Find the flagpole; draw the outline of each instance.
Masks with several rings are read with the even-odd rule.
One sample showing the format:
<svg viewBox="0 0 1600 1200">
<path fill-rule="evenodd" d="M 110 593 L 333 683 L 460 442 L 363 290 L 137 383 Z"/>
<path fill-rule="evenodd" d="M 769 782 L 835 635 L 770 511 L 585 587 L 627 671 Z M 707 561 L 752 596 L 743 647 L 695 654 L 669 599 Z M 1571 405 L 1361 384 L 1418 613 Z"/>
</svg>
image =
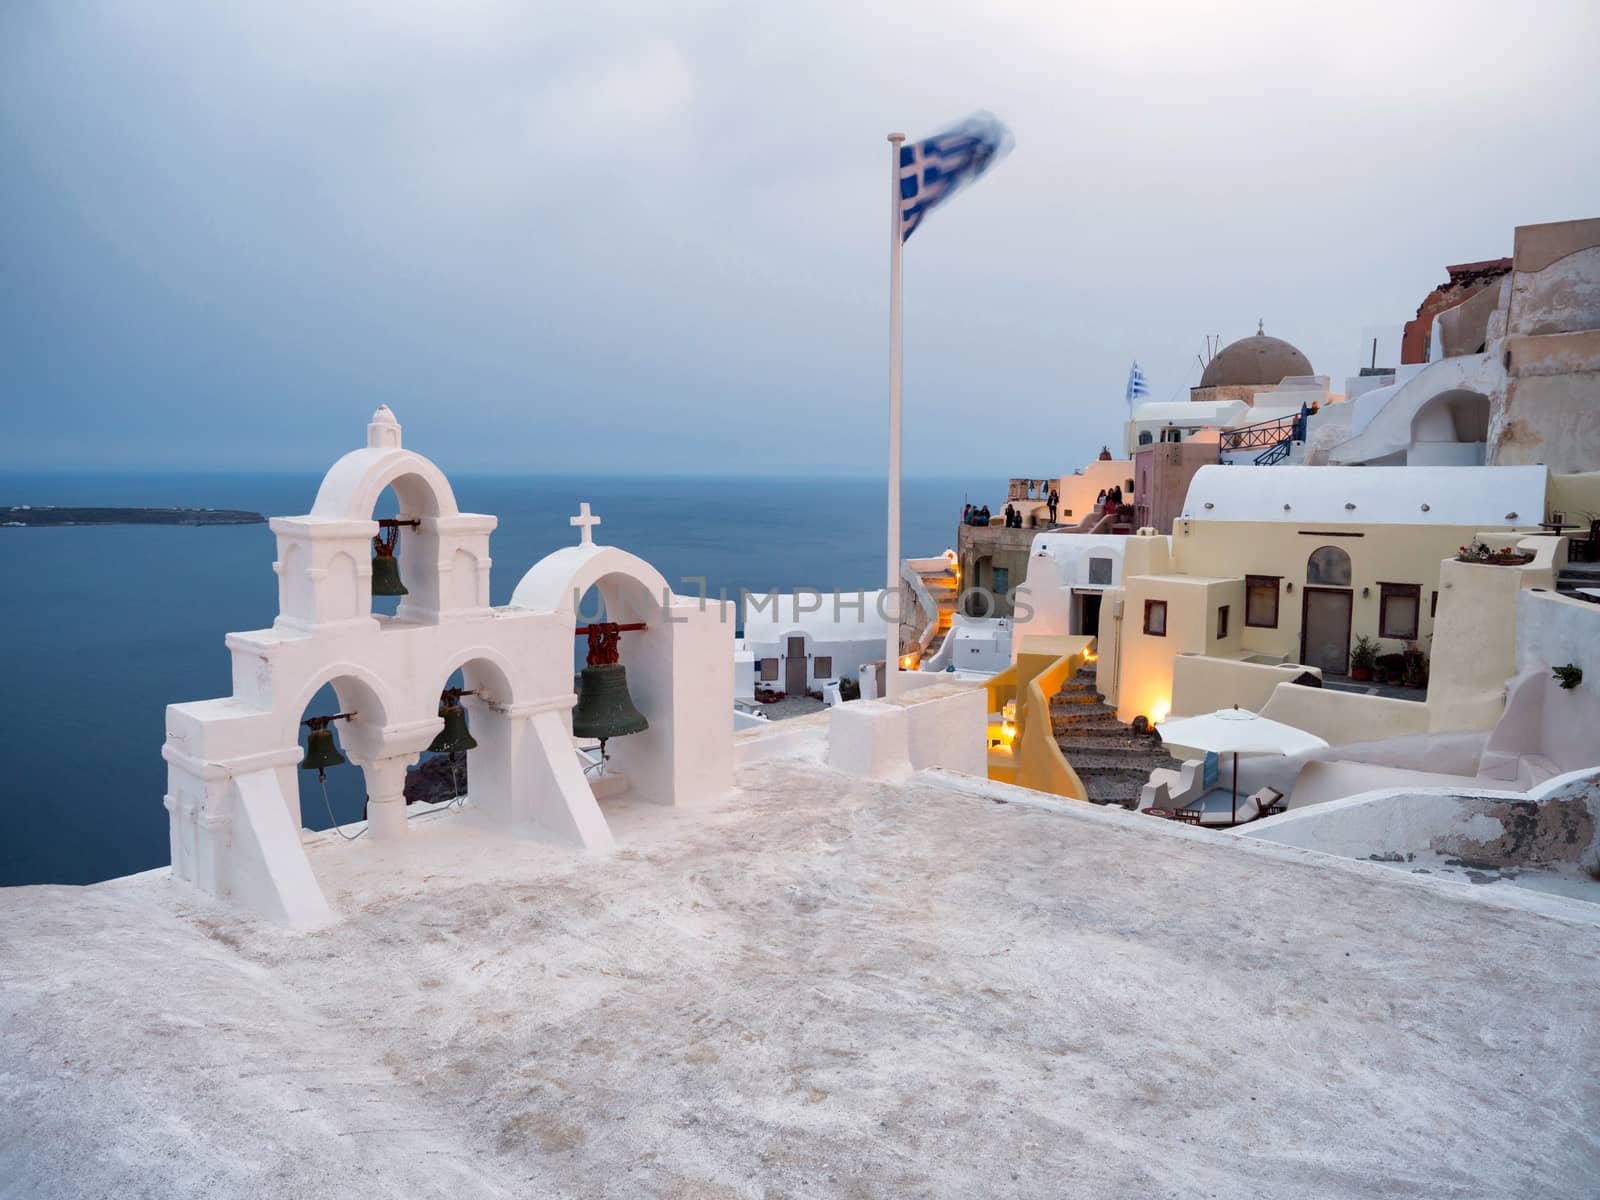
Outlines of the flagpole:
<svg viewBox="0 0 1600 1200">
<path fill-rule="evenodd" d="M 898 132 L 887 135 L 891 148 L 890 289 L 887 522 L 887 592 L 885 600 L 891 606 L 886 621 L 885 697 L 891 697 L 899 693 L 900 637 L 900 584 L 901 424 L 901 271 L 903 242 L 899 179 L 901 146 L 907 135 Z"/>
</svg>

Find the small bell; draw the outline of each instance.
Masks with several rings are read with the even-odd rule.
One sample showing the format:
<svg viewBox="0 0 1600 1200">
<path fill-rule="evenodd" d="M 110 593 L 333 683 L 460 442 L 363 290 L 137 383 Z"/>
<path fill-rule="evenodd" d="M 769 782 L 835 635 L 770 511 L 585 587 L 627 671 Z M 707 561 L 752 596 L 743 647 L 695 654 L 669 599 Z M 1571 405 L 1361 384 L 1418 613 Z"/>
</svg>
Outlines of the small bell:
<svg viewBox="0 0 1600 1200">
<path fill-rule="evenodd" d="M 396 558 L 379 554 L 374 555 L 372 563 L 372 595 L 377 596 L 401 596 L 409 594 L 400 577 L 398 562 Z"/>
<path fill-rule="evenodd" d="M 338 750 L 332 729 L 312 727 L 308 735 L 305 754 L 300 765 L 300 769 L 323 771 L 327 768 L 343 764 L 346 760 Z"/>
<path fill-rule="evenodd" d="M 628 692 L 625 667 L 619 662 L 586 665 L 582 671 L 579 697 L 573 712 L 573 732 L 575 736 L 599 739 L 602 743 L 610 738 L 642 732 L 648 728 L 648 721 L 635 707 Z"/>
<path fill-rule="evenodd" d="M 379 521 L 381 534 L 373 539 L 372 583 L 371 592 L 373 596 L 401 596 L 409 594 L 400 577 L 398 561 L 395 555 L 401 522 L 397 518 Z M 414 526 L 417 522 L 405 522 Z"/>
<path fill-rule="evenodd" d="M 443 728 L 428 747 L 428 752 L 438 754 L 453 754 L 472 750 L 478 746 L 468 728 L 465 710 L 458 704 L 449 704 L 441 708 L 444 724 Z"/>
</svg>

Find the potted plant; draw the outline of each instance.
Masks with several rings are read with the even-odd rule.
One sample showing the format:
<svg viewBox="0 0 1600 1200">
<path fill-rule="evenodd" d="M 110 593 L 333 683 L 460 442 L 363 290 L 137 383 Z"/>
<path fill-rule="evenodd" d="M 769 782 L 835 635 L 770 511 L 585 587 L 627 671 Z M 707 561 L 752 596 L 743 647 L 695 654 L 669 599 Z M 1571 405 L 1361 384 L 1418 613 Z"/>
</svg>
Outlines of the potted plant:
<svg viewBox="0 0 1600 1200">
<path fill-rule="evenodd" d="M 1367 681 L 1371 679 L 1377 656 L 1378 645 L 1365 635 L 1360 635 L 1357 640 L 1350 654 L 1350 676 L 1357 681 Z"/>
<path fill-rule="evenodd" d="M 1427 681 L 1427 660 L 1415 641 L 1407 644 L 1403 654 L 1402 681 L 1408 687 L 1424 687 Z"/>
<path fill-rule="evenodd" d="M 1481 541 L 1468 546 L 1458 547 L 1457 561 L 1493 565 L 1525 565 L 1533 560 L 1534 554 L 1530 551 L 1522 551 L 1509 546 L 1493 548 Z"/>
</svg>

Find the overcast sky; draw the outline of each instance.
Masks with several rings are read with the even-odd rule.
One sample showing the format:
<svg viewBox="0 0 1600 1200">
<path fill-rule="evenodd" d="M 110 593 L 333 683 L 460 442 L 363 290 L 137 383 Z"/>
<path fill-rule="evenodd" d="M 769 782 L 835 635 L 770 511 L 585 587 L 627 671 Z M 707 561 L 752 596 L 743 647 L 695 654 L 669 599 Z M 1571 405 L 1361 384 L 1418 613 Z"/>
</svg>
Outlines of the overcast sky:
<svg viewBox="0 0 1600 1200">
<path fill-rule="evenodd" d="M 1356 365 L 1361 327 L 1406 320 L 1449 263 L 1510 254 L 1514 225 L 1600 215 L 1600 14 L 1594 0 L 1296 3 L 827 2 L 388 0 L 7 0 L 0 9 L 0 465 L 320 469 L 358 442 L 377 402 L 393 406 L 411 444 L 449 468 L 621 473 L 870 473 L 882 470 L 886 353 L 887 131 L 926 136 L 980 108 L 1011 126 L 1016 150 L 981 181 L 928 218 L 906 248 L 907 473 L 1025 475 L 1068 471 L 1119 434 L 1127 367 L 1137 357 L 1158 400 L 1186 395 L 1207 335 L 1246 336 L 1260 318 L 1341 384 Z"/>
</svg>

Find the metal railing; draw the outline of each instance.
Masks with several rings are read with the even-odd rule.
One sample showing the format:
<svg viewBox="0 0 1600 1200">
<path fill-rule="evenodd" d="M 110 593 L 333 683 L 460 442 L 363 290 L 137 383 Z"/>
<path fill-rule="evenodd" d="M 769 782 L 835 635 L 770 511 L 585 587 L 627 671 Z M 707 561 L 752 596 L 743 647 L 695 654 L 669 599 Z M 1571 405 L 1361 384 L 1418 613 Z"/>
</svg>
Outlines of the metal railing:
<svg viewBox="0 0 1600 1200">
<path fill-rule="evenodd" d="M 1294 440 L 1293 436 L 1288 436 L 1256 457 L 1254 461 L 1256 465 L 1273 465 L 1286 459 L 1290 454 Z"/>
<path fill-rule="evenodd" d="M 1298 414 L 1293 416 L 1260 423 L 1222 432 L 1219 437 L 1220 450 L 1225 451 L 1273 447 L 1286 440 L 1298 440 L 1296 436 L 1301 429 L 1302 417 Z"/>
</svg>

